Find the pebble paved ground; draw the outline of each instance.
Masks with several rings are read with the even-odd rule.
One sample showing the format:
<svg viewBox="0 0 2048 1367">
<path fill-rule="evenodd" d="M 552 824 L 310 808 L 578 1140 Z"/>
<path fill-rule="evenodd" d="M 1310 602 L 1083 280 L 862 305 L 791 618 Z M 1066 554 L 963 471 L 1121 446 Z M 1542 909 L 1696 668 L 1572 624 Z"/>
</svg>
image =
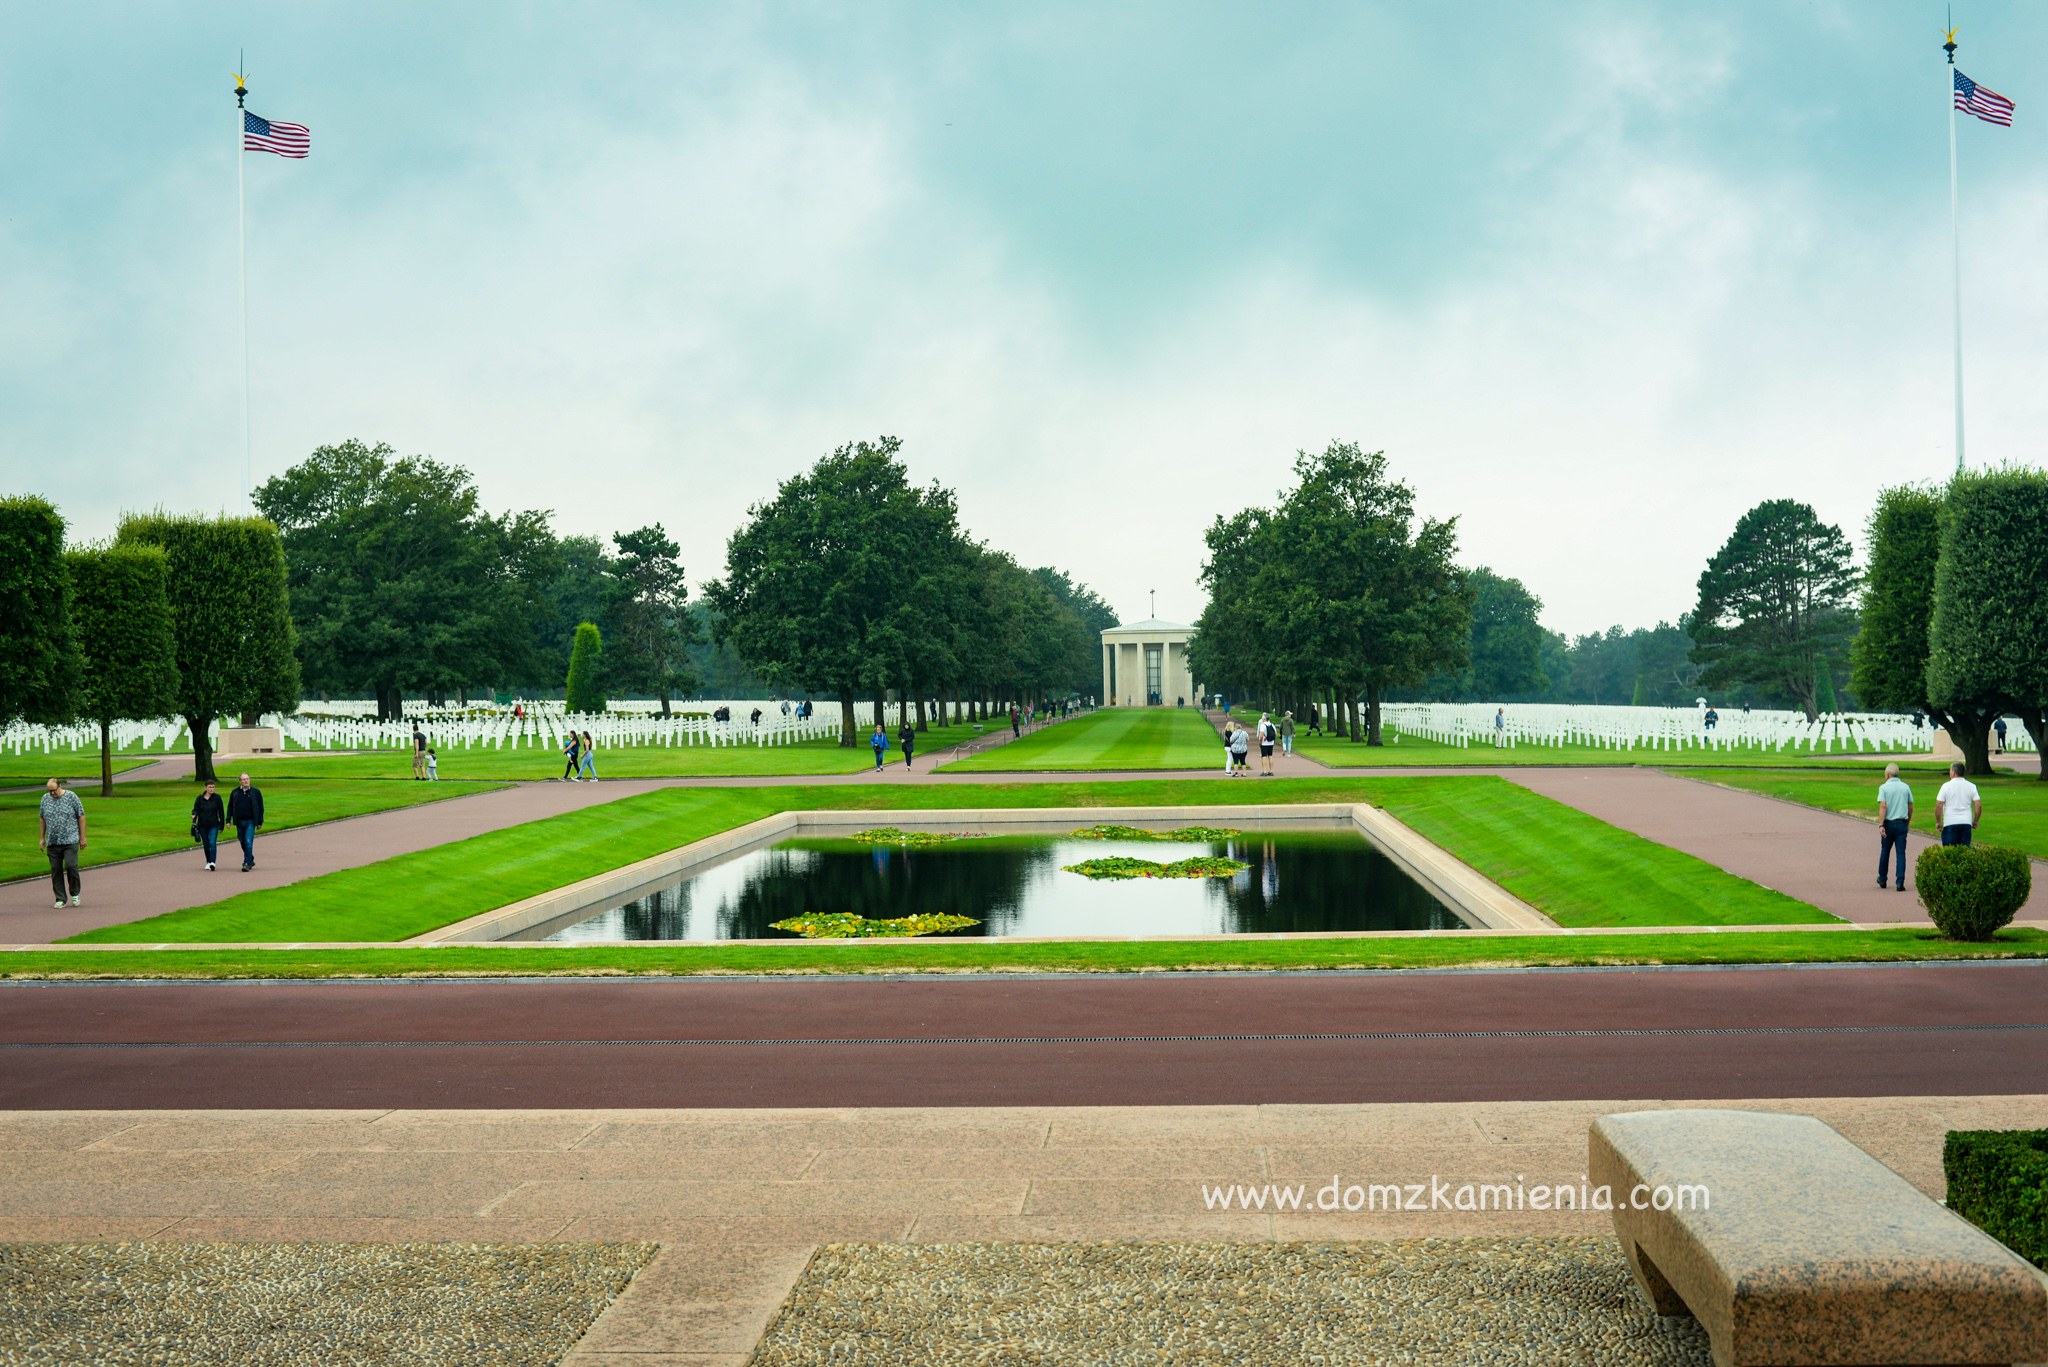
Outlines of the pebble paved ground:
<svg viewBox="0 0 2048 1367">
<path fill-rule="evenodd" d="M 0 1113 L 0 1241 L 660 1241 L 663 1251 L 589 1330 L 567 1361 L 586 1367 L 680 1361 L 703 1367 L 740 1367 L 819 1244 L 854 1241 L 933 1242 L 1167 1240 L 1184 1243 L 1601 1236 L 1611 1232 L 1599 1211 L 1253 1211 L 1215 1209 L 1203 1185 L 1382 1183 L 1577 1182 L 1584 1171 L 1587 1128 L 1594 1116 L 1647 1103 L 1607 1101 L 1371 1106 L 525 1111 L 113 1111 Z M 1921 1096 L 1874 1099 L 1746 1099 L 1722 1104 L 1816 1114 L 1930 1195 L 1942 1194 L 1941 1145 L 1947 1129 L 2039 1127 L 2048 1117 L 2048 1096 Z"/>
<path fill-rule="evenodd" d="M 1081 1360 L 1106 1367 L 1127 1364 L 1319 1363 L 1334 1367 L 1551 1367 L 1558 1363 L 1625 1362 L 1642 1367 L 1712 1367 L 1707 1335 L 1693 1319 L 1661 1319 L 1637 1292 L 1615 1240 L 1591 1237 L 1322 1243 L 839 1244 L 819 1249 L 756 1349 L 754 1367 L 820 1367 L 852 1361 L 946 1364 L 1062 1364 Z"/>
</svg>

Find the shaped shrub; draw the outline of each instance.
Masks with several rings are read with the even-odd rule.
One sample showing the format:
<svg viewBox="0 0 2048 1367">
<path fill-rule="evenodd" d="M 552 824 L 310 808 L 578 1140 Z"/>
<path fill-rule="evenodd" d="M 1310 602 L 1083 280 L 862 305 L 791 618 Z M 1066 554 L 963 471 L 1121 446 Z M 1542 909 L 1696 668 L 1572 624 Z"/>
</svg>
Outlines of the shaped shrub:
<svg viewBox="0 0 2048 1367">
<path fill-rule="evenodd" d="M 2008 923 L 2028 898 L 2031 888 L 2031 862 L 2023 852 L 1995 846 L 1937 846 L 1923 850 L 1916 863 L 1915 873 L 1918 895 L 1936 926 L 1946 938 L 1962 941 L 1984 941 Z"/>
</svg>

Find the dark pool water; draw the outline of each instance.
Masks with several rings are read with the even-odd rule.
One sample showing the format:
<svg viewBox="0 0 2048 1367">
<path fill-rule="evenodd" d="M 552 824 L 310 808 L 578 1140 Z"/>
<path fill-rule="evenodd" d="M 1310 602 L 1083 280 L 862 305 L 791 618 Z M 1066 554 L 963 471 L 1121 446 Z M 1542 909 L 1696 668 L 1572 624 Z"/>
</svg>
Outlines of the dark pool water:
<svg viewBox="0 0 2048 1367">
<path fill-rule="evenodd" d="M 983 924 L 949 933 L 953 937 L 1134 936 L 1322 931 L 1464 929 L 1466 925 L 1353 830 L 1289 830 L 1251 834 L 1215 843 L 1076 840 L 1058 836 L 997 836 L 920 849 L 866 846 L 843 840 L 799 839 L 746 854 L 634 901 L 542 935 L 556 941 L 799 939 L 771 923 L 805 913 L 846 912 L 877 918 L 946 913 L 975 917 Z M 1196 855 L 1226 855 L 1250 866 L 1229 878 L 1096 880 L 1063 871 L 1062 866 L 1114 854 L 1167 862 Z"/>
</svg>

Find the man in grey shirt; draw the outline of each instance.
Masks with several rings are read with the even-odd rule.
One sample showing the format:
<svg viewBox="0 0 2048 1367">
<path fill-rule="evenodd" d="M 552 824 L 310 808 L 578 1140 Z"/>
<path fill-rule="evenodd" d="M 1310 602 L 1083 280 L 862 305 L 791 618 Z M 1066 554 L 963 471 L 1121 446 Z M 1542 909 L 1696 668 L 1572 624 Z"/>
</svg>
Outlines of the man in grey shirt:
<svg viewBox="0 0 2048 1367">
<path fill-rule="evenodd" d="M 48 858 L 56 909 L 64 906 L 68 883 L 69 905 L 80 906 L 79 852 L 86 846 L 86 819 L 80 799 L 66 788 L 60 779 L 50 778 L 39 804 L 39 841 Z"/>
<path fill-rule="evenodd" d="M 1886 888 L 1886 864 L 1895 849 L 1896 888 L 1900 891 L 1906 891 L 1906 862 L 1907 840 L 1913 809 L 1913 798 L 1910 788 L 1899 778 L 1899 766 L 1894 763 L 1886 765 L 1885 780 L 1878 790 L 1879 819 L 1881 827 L 1880 855 L 1877 873 L 1877 884 L 1880 889 Z"/>
</svg>

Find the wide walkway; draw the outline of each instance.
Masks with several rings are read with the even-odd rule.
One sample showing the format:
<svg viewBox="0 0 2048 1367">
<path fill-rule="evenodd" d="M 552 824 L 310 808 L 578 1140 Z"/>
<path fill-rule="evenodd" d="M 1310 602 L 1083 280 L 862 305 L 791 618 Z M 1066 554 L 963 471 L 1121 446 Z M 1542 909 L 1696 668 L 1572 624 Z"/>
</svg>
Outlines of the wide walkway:
<svg viewBox="0 0 2048 1367">
<path fill-rule="evenodd" d="M 1454 1191 L 1465 1183 L 1579 1184 L 1590 1121 L 1605 1112 L 1646 1108 L 1642 1100 L 1588 1101 L 1335 1106 L 993 1107 L 938 1110 L 814 1109 L 489 1110 L 57 1111 L 0 1113 L 0 1240 L 481 1241 L 620 1239 L 660 1241 L 662 1252 L 587 1332 L 567 1362 L 739 1367 L 818 1244 L 840 1240 L 1323 1240 L 1608 1233 L 1602 1212 L 1454 1210 Z M 1872 1099 L 1763 1097 L 1720 1104 L 1816 1114 L 1936 1198 L 1942 1195 L 1941 1145 L 1948 1129 L 2038 1127 L 2048 1115 L 2048 1096 L 1943 1093 Z M 1317 1194 L 1331 1183 L 1415 1186 L 1421 1210 L 1316 1210 Z M 1266 1210 L 1214 1209 L 1218 1189 L 1242 1187 L 1269 1202 Z M 1274 1213 L 1277 1190 L 1297 1191 L 1304 1210 Z"/>
<path fill-rule="evenodd" d="M 1677 969 L 778 979 L 594 979 L 0 984 L 0 1108 L 143 1107 L 557 1107 L 879 1105 L 883 1106 L 1272 1104 L 1771 1095 L 1879 1095 L 1947 1090 L 2048 1093 L 2048 964 L 1987 962 L 1940 965 Z"/>
<path fill-rule="evenodd" d="M 1509 771 L 1510 780 L 1612 824 L 1858 923 L 1927 923 L 1916 895 L 1876 887 L 1879 834 L 1876 825 L 1807 806 L 1649 769 L 1556 769 Z M 2048 919 L 2048 868 L 2034 863 L 2033 893 L 2019 916 L 2027 920 Z M 1908 877 L 1920 852 L 1935 842 L 1918 831 L 1909 838 Z"/>
</svg>

